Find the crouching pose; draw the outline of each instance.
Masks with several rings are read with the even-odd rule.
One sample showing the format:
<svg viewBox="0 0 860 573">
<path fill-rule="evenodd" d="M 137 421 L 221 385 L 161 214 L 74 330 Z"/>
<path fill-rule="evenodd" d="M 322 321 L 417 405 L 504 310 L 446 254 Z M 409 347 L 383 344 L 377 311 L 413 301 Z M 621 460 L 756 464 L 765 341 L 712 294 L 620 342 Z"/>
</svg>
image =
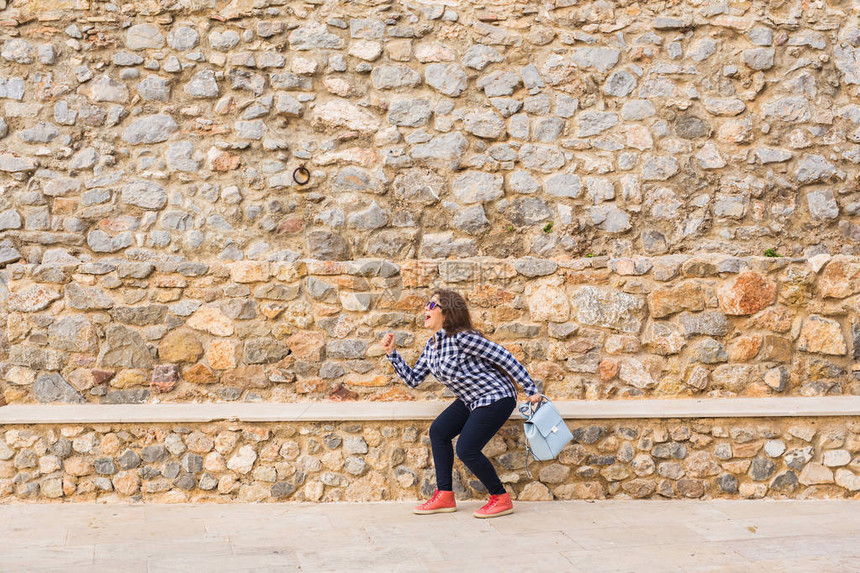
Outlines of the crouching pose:
<svg viewBox="0 0 860 573">
<path fill-rule="evenodd" d="M 434 333 L 425 346 L 414 367 L 410 368 L 396 350 L 394 333 L 383 335 L 382 344 L 397 374 L 411 387 L 419 385 L 430 373 L 456 395 L 457 399 L 436 418 L 429 430 L 436 475 L 437 489 L 429 500 L 413 509 L 416 514 L 426 514 L 457 511 L 452 482 L 454 454 L 452 440 L 459 435 L 456 455 L 483 484 L 489 493 L 489 501 L 472 515 L 481 519 L 513 513 L 512 503 L 491 462 L 481 451 L 508 419 L 516 405 L 516 389 L 511 378 L 521 385 L 532 402 L 539 403 L 541 399 L 538 389 L 522 364 L 504 347 L 487 339 L 473 327 L 466 303 L 460 295 L 450 290 L 436 290 L 426 305 L 423 325 Z"/>
</svg>

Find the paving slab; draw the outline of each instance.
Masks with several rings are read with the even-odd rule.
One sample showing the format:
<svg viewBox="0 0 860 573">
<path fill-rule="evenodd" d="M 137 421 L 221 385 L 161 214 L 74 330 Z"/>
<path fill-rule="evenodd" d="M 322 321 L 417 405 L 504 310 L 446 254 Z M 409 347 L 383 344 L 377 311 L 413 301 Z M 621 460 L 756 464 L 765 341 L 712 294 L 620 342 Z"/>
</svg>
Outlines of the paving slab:
<svg viewBox="0 0 860 573">
<path fill-rule="evenodd" d="M 516 502 L 514 515 L 480 521 L 470 514 L 481 505 L 478 501 L 459 502 L 456 513 L 420 516 L 410 513 L 414 502 L 237 504 L 21 504 L 0 506 L 0 539 L 4 540 L 0 568 L 3 573 L 93 572 L 154 573 L 177 572 L 214 573 L 349 572 L 414 573 L 463 571 L 500 572 L 588 571 L 597 573 L 656 572 L 839 572 L 860 570 L 860 503 L 850 500 L 786 500 L 642 501 L 614 500 L 600 501 Z"/>
</svg>

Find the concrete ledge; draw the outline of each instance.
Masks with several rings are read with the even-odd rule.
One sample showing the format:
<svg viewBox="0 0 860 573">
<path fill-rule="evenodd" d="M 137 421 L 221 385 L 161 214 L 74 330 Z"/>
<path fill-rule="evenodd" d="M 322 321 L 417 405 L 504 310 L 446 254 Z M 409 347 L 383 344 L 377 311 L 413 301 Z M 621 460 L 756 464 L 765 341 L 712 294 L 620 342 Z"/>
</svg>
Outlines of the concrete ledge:
<svg viewBox="0 0 860 573">
<path fill-rule="evenodd" d="M 226 420 L 248 422 L 430 420 L 435 418 L 450 402 L 325 402 L 286 403 L 145 404 L 141 405 L 15 405 L 0 408 L 0 425 L 23 424 L 139 423 L 202 423 Z M 565 419 L 575 420 L 612 419 L 813 417 L 860 416 L 860 396 L 837 396 L 833 397 L 799 398 L 675 399 L 645 400 L 559 401 L 553 402 Z M 516 410 L 510 418 L 523 419 Z"/>
</svg>

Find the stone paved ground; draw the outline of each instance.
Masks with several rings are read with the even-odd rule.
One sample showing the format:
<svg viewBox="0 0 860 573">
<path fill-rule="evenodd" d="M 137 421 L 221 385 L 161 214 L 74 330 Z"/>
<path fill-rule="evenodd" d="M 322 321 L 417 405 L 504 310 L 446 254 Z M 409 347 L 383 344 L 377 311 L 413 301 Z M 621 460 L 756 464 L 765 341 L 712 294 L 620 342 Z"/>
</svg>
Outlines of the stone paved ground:
<svg viewBox="0 0 860 573">
<path fill-rule="evenodd" d="M 168 505 L 17 505 L 0 507 L 0 538 L 3 544 L 0 572 L 120 572 L 127 573 L 196 572 L 379 571 L 390 572 L 457 571 L 542 571 L 635 572 L 649 571 L 718 572 L 844 572 L 860 570 L 860 513 L 857 501 L 716 501 L 701 502 L 683 501 L 634 501 L 517 503 L 514 515 L 492 520 L 477 520 L 470 515 L 479 502 L 461 502 L 458 513 L 418 517 L 410 514 L 412 503 Z"/>
</svg>

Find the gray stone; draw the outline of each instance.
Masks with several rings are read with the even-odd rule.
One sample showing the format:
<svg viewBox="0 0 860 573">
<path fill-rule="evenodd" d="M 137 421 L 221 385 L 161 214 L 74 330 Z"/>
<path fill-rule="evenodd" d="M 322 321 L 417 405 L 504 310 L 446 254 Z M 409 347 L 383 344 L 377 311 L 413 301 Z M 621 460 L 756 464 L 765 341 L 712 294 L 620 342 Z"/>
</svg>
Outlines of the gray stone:
<svg viewBox="0 0 860 573">
<path fill-rule="evenodd" d="M 702 38 L 693 43 L 687 52 L 687 56 L 697 63 L 705 60 L 715 53 L 716 53 L 717 44 L 712 38 Z"/>
<path fill-rule="evenodd" d="M 0 98 L 4 98 L 13 99 L 19 101 L 23 99 L 25 90 L 24 79 L 19 77 L 14 77 L 10 78 L 0 78 Z"/>
<path fill-rule="evenodd" d="M 650 101 L 644 100 L 629 100 L 622 105 L 621 115 L 624 120 L 629 121 L 634 121 L 648 118 L 656 115 L 656 109 Z"/>
<path fill-rule="evenodd" d="M 609 112 L 588 111 L 583 112 L 579 115 L 576 133 L 577 137 L 586 137 L 598 134 L 610 129 L 618 124 L 619 120 L 617 114 Z"/>
<path fill-rule="evenodd" d="M 161 444 L 153 444 L 143 448 L 141 452 L 141 457 L 144 462 L 149 463 L 159 463 L 164 461 L 169 458 L 169 453 L 165 446 Z"/>
<path fill-rule="evenodd" d="M 706 335 L 711 336 L 724 336 L 728 333 L 729 327 L 728 321 L 725 314 L 719 311 L 702 311 L 704 312 L 692 313 L 684 312 L 679 315 L 679 321 L 684 330 L 686 336 Z"/>
<path fill-rule="evenodd" d="M 524 168 L 547 173 L 553 172 L 564 166 L 565 162 L 564 155 L 557 147 L 537 144 L 526 144 L 521 147 L 519 157 L 521 163 Z"/>
<path fill-rule="evenodd" d="M 123 203 L 136 206 L 146 210 L 160 210 L 167 204 L 167 193 L 160 185 L 154 182 L 145 180 L 137 180 L 126 184 L 122 187 L 121 199 Z"/>
<path fill-rule="evenodd" d="M 512 95 L 518 86 L 520 86 L 522 81 L 520 76 L 511 72 L 497 71 L 483 76 L 478 80 L 477 85 L 478 89 L 483 89 L 487 97 L 508 96 Z"/>
<path fill-rule="evenodd" d="M 13 209 L 8 209 L 0 213 L 0 231 L 19 229 L 22 227 L 22 219 L 19 213 Z"/>
<path fill-rule="evenodd" d="M 830 163 L 821 155 L 814 154 L 803 156 L 798 162 L 793 177 L 795 181 L 803 185 L 818 182 L 826 181 L 839 175 L 839 173 L 834 165 Z"/>
<path fill-rule="evenodd" d="M 289 36 L 289 40 L 291 49 L 301 51 L 321 49 L 341 49 L 345 46 L 343 39 L 336 35 L 328 32 L 325 24 L 314 22 L 310 22 L 306 26 L 298 28 L 292 31 Z"/>
<path fill-rule="evenodd" d="M 775 470 L 775 464 L 769 459 L 765 457 L 755 457 L 752 462 L 748 473 L 753 481 L 763 481 L 769 479 Z"/>
<path fill-rule="evenodd" d="M 708 136 L 711 130 L 709 125 L 699 117 L 691 114 L 682 114 L 677 117 L 675 121 L 675 131 L 678 136 L 684 139 L 695 139 Z"/>
<path fill-rule="evenodd" d="M 389 217 L 386 211 L 385 212 L 375 200 L 369 206 L 364 209 L 351 213 L 347 216 L 347 223 L 352 227 L 364 230 L 371 230 L 380 228 L 386 226 L 389 221 Z"/>
<path fill-rule="evenodd" d="M 529 64 L 529 65 L 521 69 L 521 77 L 526 88 L 532 93 L 536 93 L 546 86 L 546 85 L 537 67 L 533 64 Z"/>
<path fill-rule="evenodd" d="M 519 226 L 532 225 L 548 219 L 552 216 L 553 210 L 544 200 L 536 197 L 520 197 L 511 201 L 509 206 L 506 211 L 507 216 L 512 223 Z"/>
<path fill-rule="evenodd" d="M 125 326 L 113 324 L 108 326 L 98 359 L 99 366 L 108 367 L 137 368 L 150 369 L 155 363 L 152 354 L 137 331 Z"/>
<path fill-rule="evenodd" d="M 589 208 L 588 211 L 594 225 L 604 231 L 611 233 L 622 233 L 632 228 L 629 214 L 612 203 Z"/>
<path fill-rule="evenodd" d="M 691 356 L 693 360 L 707 364 L 713 364 L 728 361 L 728 354 L 724 346 L 719 342 L 712 338 L 707 338 L 693 348 Z"/>
<path fill-rule="evenodd" d="M 230 50 L 238 44 L 240 40 L 239 34 L 232 30 L 214 30 L 209 34 L 208 39 L 211 48 L 220 51 L 225 52 Z"/>
<path fill-rule="evenodd" d="M 371 74 L 371 78 L 373 85 L 376 89 L 395 89 L 409 87 L 415 87 L 421 83 L 421 77 L 417 72 L 408 66 L 396 64 L 383 64 L 385 65 L 376 66 Z"/>
<path fill-rule="evenodd" d="M 771 29 L 762 26 L 751 29 L 746 34 L 746 36 L 753 44 L 761 46 L 768 46 L 772 45 L 773 37 L 773 33 Z"/>
<path fill-rule="evenodd" d="M 312 257 L 324 260 L 346 260 L 349 255 L 349 245 L 345 239 L 340 235 L 328 231 L 318 230 L 309 232 L 305 235 L 309 253 Z"/>
<path fill-rule="evenodd" d="M 193 75 L 188 83 L 184 87 L 184 91 L 192 97 L 201 98 L 215 98 L 219 96 L 220 91 L 214 70 L 203 70 Z"/>
<path fill-rule="evenodd" d="M 159 49 L 165 46 L 165 40 L 158 26 L 147 23 L 132 26 L 127 30 L 126 35 L 125 44 L 127 48 L 132 50 Z"/>
<path fill-rule="evenodd" d="M 484 209 L 482 205 L 474 205 L 467 208 L 458 210 L 455 215 L 453 221 L 454 227 L 467 233 L 472 234 L 476 234 L 488 227 L 490 223 L 486 216 Z"/>
<path fill-rule="evenodd" d="M 170 80 L 153 75 L 149 75 L 137 85 L 137 91 L 144 100 L 167 102 L 170 96 Z"/>
<path fill-rule="evenodd" d="M 814 450 L 812 446 L 799 449 L 794 449 L 787 451 L 783 457 L 786 466 L 794 470 L 802 470 L 804 466 L 812 460 L 814 454 Z"/>
<path fill-rule="evenodd" d="M 331 359 L 354 359 L 363 358 L 367 345 L 365 341 L 354 339 L 345 339 L 343 340 L 334 340 L 327 343 L 326 348 L 326 356 Z"/>
<path fill-rule="evenodd" d="M 0 171 L 12 173 L 17 173 L 35 170 L 38 165 L 34 159 L 30 157 L 20 157 L 9 152 L 2 152 L 0 155 Z"/>
<path fill-rule="evenodd" d="M 480 111 L 470 113 L 466 115 L 463 121 L 465 130 L 470 133 L 479 137 L 489 139 L 500 139 L 506 134 L 506 126 L 504 121 L 499 115 L 492 111 Z"/>
<path fill-rule="evenodd" d="M 36 55 L 36 50 L 30 42 L 21 38 L 10 38 L 5 41 L 0 52 L 0 57 L 7 61 L 26 65 L 34 63 Z"/>
<path fill-rule="evenodd" d="M 718 116 L 734 116 L 738 115 L 746 110 L 746 105 L 742 100 L 735 98 L 705 98 L 703 101 L 703 106 L 710 114 Z"/>
<path fill-rule="evenodd" d="M 638 333 L 641 328 L 644 317 L 645 303 L 643 299 L 629 294 L 603 288 L 586 286 L 577 290 L 571 299 L 576 312 L 577 321 L 583 324 L 605 327 L 625 332 Z"/>
<path fill-rule="evenodd" d="M 284 93 L 278 93 L 275 100 L 275 109 L 278 114 L 293 117 L 300 117 L 303 113 L 303 108 L 300 102 L 288 94 Z"/>
<path fill-rule="evenodd" d="M 33 394 L 36 400 L 41 403 L 52 403 L 57 402 L 81 404 L 86 403 L 85 398 L 58 374 L 52 373 L 39 376 L 33 384 Z"/>
<path fill-rule="evenodd" d="M 582 186 L 581 179 L 578 175 L 565 173 L 559 173 L 546 179 L 544 183 L 544 188 L 547 194 L 557 197 L 574 198 L 578 198 L 582 192 Z"/>
<path fill-rule="evenodd" d="M 472 44 L 463 56 L 462 61 L 463 65 L 470 68 L 478 70 L 482 70 L 491 63 L 499 63 L 504 61 L 504 57 L 494 48 L 480 44 Z"/>
<path fill-rule="evenodd" d="M 644 158 L 644 163 L 642 171 L 642 178 L 646 181 L 661 181 L 669 179 L 679 172 L 680 166 L 678 162 L 674 157 L 668 156 L 656 156 L 648 154 Z"/>
<path fill-rule="evenodd" d="M 468 87 L 468 79 L 464 71 L 458 65 L 451 63 L 447 64 L 435 63 L 427 66 L 425 70 L 425 80 L 430 86 L 444 95 L 451 97 L 457 97 Z"/>
<path fill-rule="evenodd" d="M 833 54 L 836 67 L 842 74 L 842 79 L 845 84 L 850 85 L 860 85 L 860 54 L 860 50 L 852 46 L 840 44 L 836 44 L 833 48 Z"/>
<path fill-rule="evenodd" d="M 269 129 L 261 118 L 256 120 L 246 121 L 239 121 L 235 122 L 235 131 L 237 138 L 241 139 L 256 140 L 261 140 L 265 136 Z"/>
<path fill-rule="evenodd" d="M 34 144 L 39 143 L 49 143 L 59 136 L 60 132 L 58 128 L 54 124 L 46 122 L 39 122 L 34 127 L 16 132 L 21 141 Z"/>
<path fill-rule="evenodd" d="M 414 146 L 410 151 L 410 154 L 413 159 L 420 161 L 425 161 L 434 165 L 438 165 L 452 169 L 458 169 L 468 144 L 466 139 L 460 132 L 453 132 L 436 136 L 427 143 Z"/>
<path fill-rule="evenodd" d="M 618 97 L 624 97 L 630 94 L 635 89 L 637 82 L 634 75 L 624 70 L 619 70 L 611 74 L 608 78 L 603 87 L 603 92 L 607 95 Z"/>
<path fill-rule="evenodd" d="M 811 112 L 808 100 L 803 95 L 797 96 L 789 96 L 771 101 L 763 106 L 764 117 L 792 123 L 803 122 L 809 120 L 811 116 Z"/>
<path fill-rule="evenodd" d="M 135 451 L 127 448 L 117 459 L 120 469 L 125 470 L 129 470 L 134 469 L 140 466 L 141 460 L 140 456 Z"/>
<path fill-rule="evenodd" d="M 93 461 L 93 466 L 97 474 L 104 475 L 114 475 L 117 471 L 117 467 L 115 461 L 111 458 L 99 458 Z"/>
<path fill-rule="evenodd" d="M 540 189 L 540 183 L 526 171 L 515 171 L 507 177 L 507 189 L 515 193 L 528 194 L 534 193 Z"/>
<path fill-rule="evenodd" d="M 773 67 L 774 63 L 774 56 L 775 52 L 773 48 L 757 48 L 753 49 L 744 50 L 742 54 L 744 64 L 748 67 L 754 70 L 767 70 Z"/>
<path fill-rule="evenodd" d="M 168 34 L 167 41 L 169 46 L 173 49 L 179 51 L 186 51 L 191 50 L 197 46 L 199 42 L 199 33 L 193 28 L 186 26 L 178 26 L 171 29 Z"/>
<path fill-rule="evenodd" d="M 108 392 L 98 400 L 100 404 L 140 404 L 145 403 L 149 400 L 150 394 L 150 390 L 143 388 L 137 388 L 135 389 L 123 390 Z"/>
<path fill-rule="evenodd" d="M 84 287 L 75 283 L 71 283 L 65 287 L 66 298 L 70 307 L 80 310 L 102 310 L 112 308 L 114 304 L 112 299 L 102 290 L 96 287 Z"/>
<path fill-rule="evenodd" d="M 836 219 L 839 214 L 839 207 L 830 189 L 822 189 L 808 192 L 807 191 L 806 197 L 811 217 L 816 220 L 829 220 Z"/>
<path fill-rule="evenodd" d="M 349 191 L 372 192 L 376 191 L 379 183 L 373 179 L 369 173 L 361 169 L 354 167 L 346 167 L 337 173 L 337 174 L 332 180 L 332 189 L 336 191 Z"/>
<path fill-rule="evenodd" d="M 587 47 L 585 48 L 578 48 L 573 50 L 572 59 L 578 66 L 588 68 L 588 67 L 595 68 L 602 73 L 606 73 L 616 65 L 620 56 L 620 50 L 615 48 L 595 47 Z"/>
<path fill-rule="evenodd" d="M 169 115 L 152 115 L 141 117 L 137 119 L 123 131 L 122 138 L 126 143 L 133 145 L 159 143 L 165 141 L 174 133 L 179 129 L 177 123 Z"/>
<path fill-rule="evenodd" d="M 394 125 L 408 127 L 418 127 L 426 124 L 432 113 L 432 109 L 429 100 L 422 98 L 416 99 L 396 100 L 392 102 L 389 108 L 388 121 Z"/>
<path fill-rule="evenodd" d="M 738 493 L 738 480 L 736 476 L 727 473 L 723 473 L 717 478 L 716 482 L 721 491 L 731 494 L 735 494 Z"/>
<path fill-rule="evenodd" d="M 110 313 L 111 317 L 117 322 L 138 326 L 154 325 L 163 323 L 169 307 L 162 305 L 146 305 L 144 306 L 125 306 L 113 308 Z"/>
<path fill-rule="evenodd" d="M 756 156 L 763 164 L 784 162 L 790 160 L 793 156 L 792 152 L 784 149 L 764 147 L 757 147 L 754 152 Z"/>
<path fill-rule="evenodd" d="M 88 353 L 95 353 L 98 349 L 98 341 L 96 333 L 91 323 L 84 315 L 64 316 L 50 325 L 48 332 L 48 341 L 52 348 L 73 352 Z"/>
<path fill-rule="evenodd" d="M 561 136 L 565 126 L 565 121 L 560 118 L 540 118 L 535 124 L 533 135 L 534 140 L 541 142 L 553 142 Z"/>
<path fill-rule="evenodd" d="M 502 176 L 483 172 L 469 171 L 457 177 L 452 183 L 452 193 L 457 201 L 464 204 L 489 202 L 503 196 L 502 186 L 503 180 Z"/>
</svg>

